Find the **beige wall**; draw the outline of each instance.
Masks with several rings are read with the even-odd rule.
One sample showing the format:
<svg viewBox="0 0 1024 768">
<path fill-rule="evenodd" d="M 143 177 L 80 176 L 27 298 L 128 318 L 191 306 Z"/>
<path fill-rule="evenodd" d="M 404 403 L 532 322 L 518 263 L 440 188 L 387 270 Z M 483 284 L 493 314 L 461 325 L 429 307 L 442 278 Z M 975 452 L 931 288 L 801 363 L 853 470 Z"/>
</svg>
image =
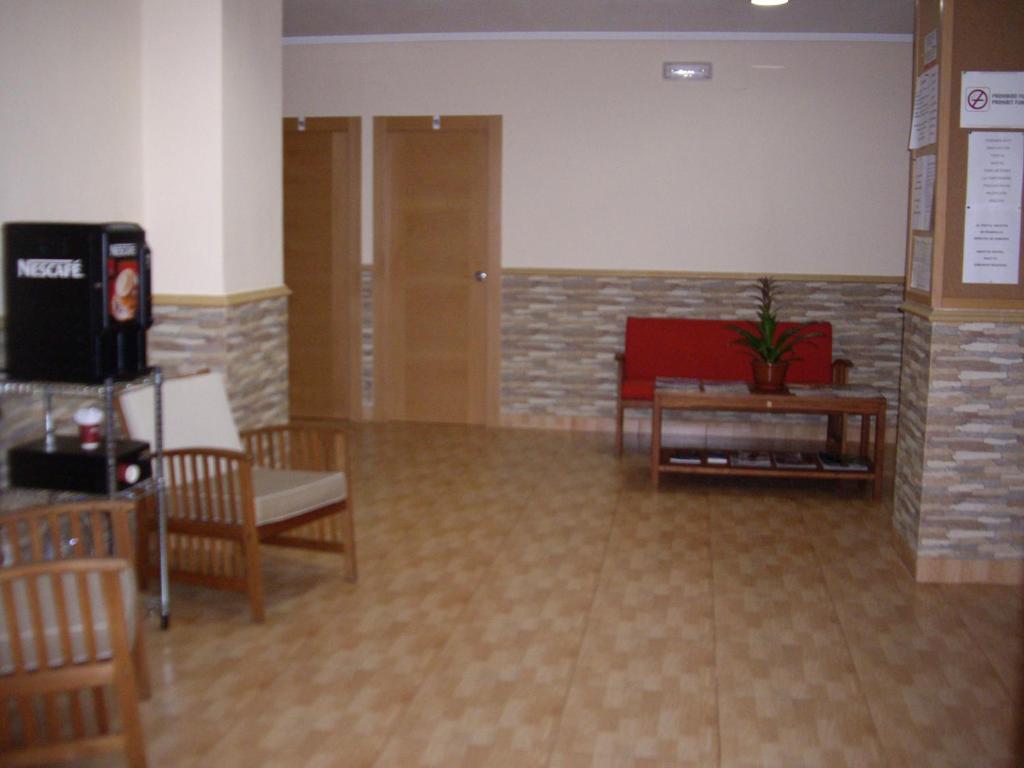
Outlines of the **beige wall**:
<svg viewBox="0 0 1024 768">
<path fill-rule="evenodd" d="M 144 183 L 145 223 L 149 244 L 153 251 L 154 289 L 161 293 L 198 294 L 221 294 L 225 293 L 223 203 L 223 97 L 221 28 L 222 18 L 220 2 L 186 3 L 161 0 L 142 0 L 143 74 Z"/>
<path fill-rule="evenodd" d="M 143 0 L 145 174 L 146 224 L 154 254 L 154 286 L 159 294 L 221 295 L 282 285 L 283 279 L 281 225 L 280 48 L 281 0 L 228 0 L 200 3 Z"/>
<path fill-rule="evenodd" d="M 896 276 L 903 272 L 908 160 L 907 153 L 912 50 L 910 43 L 778 41 L 500 41 L 286 45 L 284 49 L 284 114 L 291 116 L 362 115 L 367 139 L 372 115 L 497 113 L 504 116 L 503 264 L 510 267 L 699 270 Z M 702 83 L 666 82 L 660 76 L 663 61 L 712 61 L 715 79 Z M 371 255 L 372 220 L 368 204 L 364 211 L 364 261 Z M 370 174 L 364 172 L 364 202 L 370 200 Z"/>
<path fill-rule="evenodd" d="M 0 16 L 0 222 L 21 219 L 95 221 L 128 220 L 143 224 L 154 252 L 154 289 L 163 294 L 222 295 L 282 285 L 280 134 L 281 100 L 281 0 L 2 0 Z"/>
<path fill-rule="evenodd" d="M 224 0 L 223 34 L 224 162 L 224 286 L 227 294 L 278 286 L 283 283 L 282 187 L 281 76 L 281 45 L 282 12 L 280 0 Z"/>
<path fill-rule="evenodd" d="M 5 1 L 0 8 L 0 183 L 0 222 L 19 220 L 135 221 L 141 218 L 140 44 L 138 0 L 94 0 L 85 3 L 62 0 Z M 0 314 L 4 307 L 0 291 Z"/>
</svg>

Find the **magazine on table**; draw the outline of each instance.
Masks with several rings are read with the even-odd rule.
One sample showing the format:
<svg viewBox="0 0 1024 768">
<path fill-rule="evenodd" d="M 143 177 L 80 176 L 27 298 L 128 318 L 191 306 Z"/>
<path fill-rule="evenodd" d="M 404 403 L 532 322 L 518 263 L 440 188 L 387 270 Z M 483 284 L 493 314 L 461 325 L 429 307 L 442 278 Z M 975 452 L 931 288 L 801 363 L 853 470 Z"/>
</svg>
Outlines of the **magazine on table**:
<svg viewBox="0 0 1024 768">
<path fill-rule="evenodd" d="M 698 450 L 684 449 L 676 449 L 669 455 L 669 463 L 679 465 L 700 465 L 702 462 L 701 455 Z"/>
<path fill-rule="evenodd" d="M 789 384 L 788 388 L 791 394 L 795 396 L 814 397 L 839 397 L 842 393 L 830 386 L 799 384 Z"/>
<path fill-rule="evenodd" d="M 843 455 L 825 452 L 820 452 L 818 456 L 823 469 L 827 470 L 842 471 L 860 471 L 865 472 L 870 469 L 866 460 L 857 456 Z"/>
<path fill-rule="evenodd" d="M 861 398 L 877 398 L 882 396 L 878 390 L 870 387 L 862 386 L 841 385 L 833 389 L 837 396 Z"/>
<path fill-rule="evenodd" d="M 773 454 L 775 466 L 781 469 L 816 469 L 818 465 L 815 453 L 784 451 L 778 451 Z"/>
<path fill-rule="evenodd" d="M 729 453 L 722 451 L 708 451 L 706 459 L 709 466 L 723 466 L 729 464 Z"/>
<path fill-rule="evenodd" d="M 771 456 L 769 453 L 760 451 L 740 451 L 731 457 L 731 465 L 738 467 L 746 467 L 771 468 Z"/>
<path fill-rule="evenodd" d="M 673 377 L 657 377 L 655 380 L 655 389 L 697 393 L 701 391 L 701 381 L 695 378 Z"/>
<path fill-rule="evenodd" d="M 707 393 L 721 395 L 750 395 L 750 387 L 746 382 L 736 381 L 705 381 L 703 384 L 704 392 Z"/>
</svg>

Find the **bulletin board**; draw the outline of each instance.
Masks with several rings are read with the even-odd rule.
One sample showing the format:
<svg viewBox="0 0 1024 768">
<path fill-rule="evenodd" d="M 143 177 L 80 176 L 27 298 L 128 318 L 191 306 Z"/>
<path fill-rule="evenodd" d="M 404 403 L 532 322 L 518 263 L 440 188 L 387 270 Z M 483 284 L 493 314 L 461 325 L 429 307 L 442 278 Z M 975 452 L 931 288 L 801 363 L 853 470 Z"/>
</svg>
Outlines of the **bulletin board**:
<svg viewBox="0 0 1024 768">
<path fill-rule="evenodd" d="M 934 266 L 930 267 L 930 290 L 926 291 L 913 286 L 915 238 L 929 238 L 933 244 L 932 259 L 938 258 L 939 254 L 935 249 L 934 231 L 931 226 L 924 228 L 915 228 L 913 223 L 914 187 L 914 164 L 920 158 L 928 155 L 935 156 L 937 148 L 936 142 L 911 151 L 910 170 L 908 184 L 908 207 L 907 214 L 908 230 L 905 272 L 905 296 L 907 300 L 926 305 L 931 305 L 931 292 L 935 287 Z M 915 18 L 914 73 L 915 89 L 918 76 L 927 69 L 939 67 L 940 53 L 943 46 L 941 38 L 940 0 L 917 0 Z M 937 199 L 937 186 L 932 200 L 933 206 Z M 933 222 L 938 214 L 937 206 L 933 211 Z"/>
<path fill-rule="evenodd" d="M 942 96 L 949 94 L 948 100 L 940 96 L 939 133 L 948 135 L 948 142 L 942 153 L 939 176 L 945 178 L 936 185 L 936 230 L 942 229 L 944 248 L 940 280 L 942 305 L 951 307 L 1024 308 L 1024 248 L 1017 254 L 1020 261 L 1017 284 L 976 284 L 963 282 L 963 250 L 967 188 L 968 138 L 972 129 L 960 128 L 961 100 L 961 72 L 966 71 L 1024 71 L 1024 47 L 1021 43 L 1021 31 L 1024 27 L 1024 2 L 1009 0 L 998 2 L 991 0 L 946 0 L 946 12 L 942 21 L 948 30 L 952 21 L 952 41 L 946 34 L 943 44 L 952 42 L 940 57 L 943 61 L 942 73 L 952 81 L 940 86 Z M 925 5 L 938 5 L 929 1 Z"/>
</svg>

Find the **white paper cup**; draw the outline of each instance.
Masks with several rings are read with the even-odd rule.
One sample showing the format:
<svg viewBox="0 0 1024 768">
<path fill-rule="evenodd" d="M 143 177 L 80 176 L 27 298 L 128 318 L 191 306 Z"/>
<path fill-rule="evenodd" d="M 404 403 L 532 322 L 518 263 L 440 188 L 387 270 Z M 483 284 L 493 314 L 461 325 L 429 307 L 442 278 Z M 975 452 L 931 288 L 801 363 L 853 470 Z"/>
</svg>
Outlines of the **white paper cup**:
<svg viewBox="0 0 1024 768">
<path fill-rule="evenodd" d="M 100 409 L 93 407 L 88 407 L 77 410 L 73 418 L 79 428 L 79 437 L 82 449 L 91 450 L 99 447 L 101 439 L 101 426 L 103 419 L 103 414 Z"/>
</svg>

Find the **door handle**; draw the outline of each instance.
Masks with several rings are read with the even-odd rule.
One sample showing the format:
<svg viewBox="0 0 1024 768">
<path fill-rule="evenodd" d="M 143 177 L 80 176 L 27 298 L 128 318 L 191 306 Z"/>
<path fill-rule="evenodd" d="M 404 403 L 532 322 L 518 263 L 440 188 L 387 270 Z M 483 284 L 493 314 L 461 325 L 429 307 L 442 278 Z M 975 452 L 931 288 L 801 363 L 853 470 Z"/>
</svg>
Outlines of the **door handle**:
<svg viewBox="0 0 1024 768">
<path fill-rule="evenodd" d="M 474 272 L 474 279 L 478 282 L 486 282 L 488 277 L 488 273 L 482 270 Z"/>
</svg>

